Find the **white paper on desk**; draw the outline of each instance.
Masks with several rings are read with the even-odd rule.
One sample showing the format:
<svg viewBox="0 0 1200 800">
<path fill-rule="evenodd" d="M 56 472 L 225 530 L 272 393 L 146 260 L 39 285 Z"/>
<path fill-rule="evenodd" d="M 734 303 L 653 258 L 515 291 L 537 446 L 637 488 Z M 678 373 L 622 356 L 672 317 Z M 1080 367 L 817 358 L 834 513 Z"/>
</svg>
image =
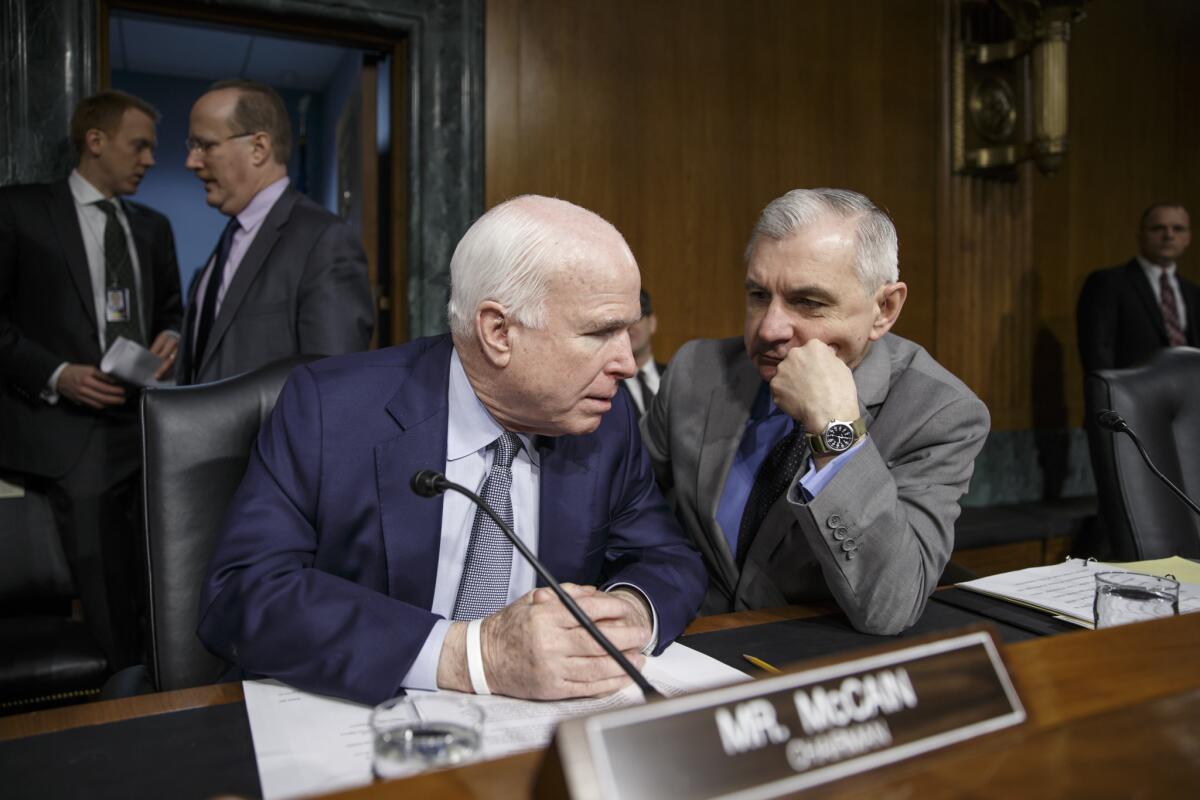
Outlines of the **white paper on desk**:
<svg viewBox="0 0 1200 800">
<path fill-rule="evenodd" d="M 106 374 L 114 376 L 127 383 L 137 386 L 154 386 L 158 385 L 154 378 L 155 371 L 162 365 L 162 359 L 146 348 L 124 337 L 119 336 L 111 344 L 100 363 L 100 370 Z"/>
<path fill-rule="evenodd" d="M 1019 603 L 1029 605 L 1078 620 L 1087 626 L 1094 626 L 1095 573 L 1105 571 L 1132 572 L 1118 565 L 1072 559 L 1061 564 L 1017 570 L 962 583 L 958 586 Z M 1200 585 L 1180 582 L 1180 614 L 1200 610 Z"/>
<path fill-rule="evenodd" d="M 264 800 L 283 800 L 350 788 L 370 783 L 372 742 L 368 706 L 307 693 L 273 681 L 243 681 L 243 688 Z M 640 690 L 632 686 L 608 698 L 551 702 L 524 701 L 494 696 L 473 697 L 484 709 L 483 758 L 489 759 L 548 745 L 556 723 L 565 719 L 642 702 Z M 748 675 L 676 642 L 657 657 L 648 658 L 643 674 L 664 695 L 671 696 L 749 679 Z M 409 692 L 416 702 L 432 692 Z"/>
</svg>

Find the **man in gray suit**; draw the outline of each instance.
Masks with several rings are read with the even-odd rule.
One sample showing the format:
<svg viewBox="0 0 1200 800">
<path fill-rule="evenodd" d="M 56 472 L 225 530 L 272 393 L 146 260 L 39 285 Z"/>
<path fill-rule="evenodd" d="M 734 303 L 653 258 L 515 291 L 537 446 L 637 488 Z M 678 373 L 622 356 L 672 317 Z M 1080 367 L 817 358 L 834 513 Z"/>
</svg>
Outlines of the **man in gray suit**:
<svg viewBox="0 0 1200 800">
<path fill-rule="evenodd" d="M 758 221 L 747 248 L 745 340 L 697 340 L 679 350 L 641 427 L 659 481 L 706 560 L 710 586 L 701 613 L 717 613 L 833 598 L 858 630 L 879 634 L 897 633 L 917 621 L 953 549 L 953 525 L 990 423 L 985 405 L 920 347 L 889 332 L 901 312 L 908 288 L 898 280 L 897 237 L 892 221 L 865 196 L 841 189 L 794 190 L 769 204 Z"/>
<path fill-rule="evenodd" d="M 194 104 L 190 116 L 187 165 L 204 184 L 208 204 L 231 218 L 211 257 L 191 288 L 180 351 L 178 381 L 181 385 L 212 381 L 242 373 L 294 354 L 339 354 L 367 349 L 375 320 L 365 255 L 357 236 L 346 223 L 289 186 L 286 167 L 291 151 L 291 128 L 283 101 L 271 87 L 246 80 L 219 81 Z"/>
</svg>

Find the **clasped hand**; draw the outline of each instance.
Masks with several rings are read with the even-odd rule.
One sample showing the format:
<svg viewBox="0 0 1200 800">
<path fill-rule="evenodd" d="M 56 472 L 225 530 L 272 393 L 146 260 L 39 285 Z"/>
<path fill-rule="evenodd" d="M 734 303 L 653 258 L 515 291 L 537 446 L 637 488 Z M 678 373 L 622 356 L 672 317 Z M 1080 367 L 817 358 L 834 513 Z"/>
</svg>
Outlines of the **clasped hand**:
<svg viewBox="0 0 1200 800">
<path fill-rule="evenodd" d="M 859 415 L 858 395 L 852 371 L 837 355 L 834 349 L 820 340 L 812 339 L 802 345 L 791 349 L 779 364 L 770 385 L 772 396 L 777 406 L 791 417 L 801 423 L 807 432 L 819 434 L 831 420 L 854 421 Z"/>
<path fill-rule="evenodd" d="M 603 696 L 616 692 L 632 682 L 617 663 L 596 643 L 549 588 L 537 588 L 483 621 L 480 635 L 485 675 L 492 693 L 520 698 L 545 700 Z M 593 587 L 567 583 L 563 587 L 583 611 L 638 670 L 646 659 L 640 652 L 650 638 L 652 624 L 648 607 L 636 594 L 619 589 L 606 593 Z M 448 631 L 439 662 L 438 683 L 444 688 L 471 691 L 465 660 L 465 623 L 455 622 Z"/>
</svg>

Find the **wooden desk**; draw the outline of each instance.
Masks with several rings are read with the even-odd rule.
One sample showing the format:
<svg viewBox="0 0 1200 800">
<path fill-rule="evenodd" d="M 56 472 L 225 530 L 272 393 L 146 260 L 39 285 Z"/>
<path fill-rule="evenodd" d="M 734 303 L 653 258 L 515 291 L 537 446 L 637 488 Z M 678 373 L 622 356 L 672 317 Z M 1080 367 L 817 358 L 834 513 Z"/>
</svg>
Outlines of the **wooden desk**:
<svg viewBox="0 0 1200 800">
<path fill-rule="evenodd" d="M 1005 646 L 1002 651 L 1029 717 L 1026 724 L 810 791 L 815 796 L 919 796 L 924 797 L 1113 796 L 1186 794 L 1200 785 L 1200 764 L 1195 743 L 1200 717 L 1200 613 L 1181 617 L 1094 632 L 1082 631 Z M 529 753 L 480 764 L 340 793 L 337 798 L 527 798 L 542 754 Z M 227 684 L 23 715 L 0 720 L 0 740 L 72 727 L 241 700 L 241 685 Z M 828 609 L 790 608 L 721 616 L 696 622 L 689 633 L 810 616 Z"/>
</svg>

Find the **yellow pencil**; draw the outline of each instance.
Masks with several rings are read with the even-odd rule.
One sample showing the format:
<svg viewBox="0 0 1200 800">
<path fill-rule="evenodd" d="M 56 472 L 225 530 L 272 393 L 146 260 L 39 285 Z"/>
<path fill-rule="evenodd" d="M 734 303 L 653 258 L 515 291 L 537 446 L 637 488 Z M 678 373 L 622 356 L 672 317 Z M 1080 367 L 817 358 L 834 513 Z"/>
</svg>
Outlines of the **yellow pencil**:
<svg viewBox="0 0 1200 800">
<path fill-rule="evenodd" d="M 751 664 L 770 673 L 779 673 L 782 671 L 770 664 L 760 659 L 750 655 L 744 654 L 741 656 Z"/>
</svg>

